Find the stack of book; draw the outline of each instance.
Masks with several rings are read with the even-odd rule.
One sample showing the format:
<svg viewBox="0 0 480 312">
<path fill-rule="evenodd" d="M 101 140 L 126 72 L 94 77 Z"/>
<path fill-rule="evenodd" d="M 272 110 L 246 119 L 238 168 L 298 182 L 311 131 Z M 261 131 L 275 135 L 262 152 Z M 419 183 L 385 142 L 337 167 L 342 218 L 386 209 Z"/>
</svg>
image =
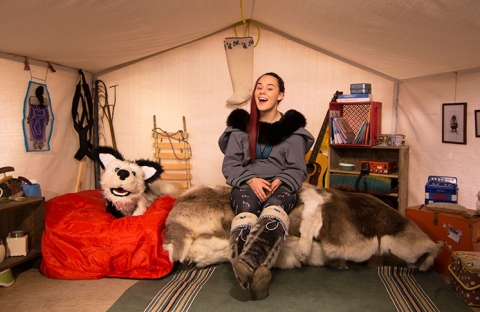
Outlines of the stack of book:
<svg viewBox="0 0 480 312">
<path fill-rule="evenodd" d="M 344 94 L 338 95 L 337 102 L 366 102 L 371 101 L 373 100 L 372 95 L 373 94 L 362 93 L 359 93 L 355 94 Z"/>
<path fill-rule="evenodd" d="M 370 137 L 369 132 L 369 122 L 364 120 L 356 134 L 346 119 L 342 117 L 332 116 L 330 124 L 330 144 L 355 144 L 368 145 Z"/>
</svg>

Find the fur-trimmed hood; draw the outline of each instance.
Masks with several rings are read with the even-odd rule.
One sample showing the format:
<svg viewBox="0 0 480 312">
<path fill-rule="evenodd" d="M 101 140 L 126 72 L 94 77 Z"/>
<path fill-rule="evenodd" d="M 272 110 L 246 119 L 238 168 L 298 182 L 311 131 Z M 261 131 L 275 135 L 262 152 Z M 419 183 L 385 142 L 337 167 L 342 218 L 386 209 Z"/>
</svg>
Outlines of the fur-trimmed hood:
<svg viewBox="0 0 480 312">
<path fill-rule="evenodd" d="M 259 136 L 258 141 L 260 144 L 264 144 L 274 146 L 280 143 L 293 134 L 297 130 L 306 126 L 306 118 L 299 112 L 295 110 L 289 110 L 284 114 L 282 114 L 282 118 L 278 121 L 270 124 L 271 123 L 260 122 Z M 242 109 L 236 109 L 231 113 L 227 119 L 227 126 L 246 132 L 247 132 L 249 120 L 250 116 L 248 112 Z"/>
</svg>

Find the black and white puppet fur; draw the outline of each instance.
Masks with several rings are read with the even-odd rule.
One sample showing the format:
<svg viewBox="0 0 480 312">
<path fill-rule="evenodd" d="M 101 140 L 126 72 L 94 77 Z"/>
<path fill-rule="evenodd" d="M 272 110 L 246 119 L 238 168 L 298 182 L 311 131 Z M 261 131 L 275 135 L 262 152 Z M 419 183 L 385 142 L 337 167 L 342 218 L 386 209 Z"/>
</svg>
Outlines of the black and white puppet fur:
<svg viewBox="0 0 480 312">
<path fill-rule="evenodd" d="M 375 197 L 367 194 L 347 192 L 304 184 L 300 192 L 300 200 L 298 206 L 289 214 L 290 222 L 289 235 L 278 256 L 275 267 L 285 269 L 306 265 L 321 266 L 333 266 L 339 268 L 347 268 L 347 261 L 362 262 L 369 260 L 372 256 L 391 255 L 402 260 L 406 266 L 426 270 L 431 267 L 440 249 L 415 223 L 402 215 Z M 169 252 L 171 262 L 193 262 L 199 267 L 230 260 L 229 237 L 230 226 L 234 216 L 229 204 L 230 189 L 226 187 L 215 187 L 197 186 L 187 191 L 178 198 L 166 221 L 166 230 L 163 248 Z"/>
<path fill-rule="evenodd" d="M 158 163 L 153 161 L 142 159 L 131 161 L 126 160 L 116 149 L 106 146 L 100 146 L 93 149 L 94 160 L 98 161 L 103 171 L 100 182 L 103 195 L 106 200 L 106 212 L 111 214 L 117 218 L 128 216 L 138 216 L 144 214 L 149 206 L 159 197 L 166 195 L 170 195 L 176 193 L 176 188 L 167 182 L 160 180 L 161 173 L 164 171 L 162 166 Z"/>
</svg>

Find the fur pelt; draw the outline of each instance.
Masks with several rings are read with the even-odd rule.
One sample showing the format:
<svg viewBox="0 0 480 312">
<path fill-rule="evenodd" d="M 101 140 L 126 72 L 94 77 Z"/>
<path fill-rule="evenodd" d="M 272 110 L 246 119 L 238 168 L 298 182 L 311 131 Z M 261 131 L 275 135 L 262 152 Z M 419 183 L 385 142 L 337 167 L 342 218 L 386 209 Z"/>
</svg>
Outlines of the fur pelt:
<svg viewBox="0 0 480 312">
<path fill-rule="evenodd" d="M 299 112 L 293 109 L 287 111 L 279 121 L 273 123 L 261 122 L 259 124 L 259 133 L 258 142 L 261 144 L 265 144 L 274 146 L 277 145 L 293 134 L 298 129 L 306 126 L 306 118 Z M 236 109 L 227 117 L 227 125 L 240 130 L 247 132 L 249 120 L 250 116 L 248 112 L 242 109 Z"/>
<path fill-rule="evenodd" d="M 159 180 L 164 168 L 158 163 L 153 161 L 142 159 L 131 161 L 126 160 L 116 149 L 106 146 L 98 146 L 93 151 L 94 160 L 98 161 L 103 170 L 101 177 L 100 183 L 103 195 L 106 200 L 106 211 L 118 218 L 131 215 L 136 216 L 144 214 L 147 209 L 158 197 L 176 193 L 176 188 L 167 182 Z"/>
<path fill-rule="evenodd" d="M 304 184 L 300 192 L 300 200 L 298 206 L 289 214 L 290 222 L 289 234 L 274 267 L 285 269 L 309 265 L 320 266 L 333 265 L 340 268 L 346 268 L 346 261 L 365 262 L 373 256 L 392 255 L 404 261 L 407 266 L 426 270 L 431 267 L 440 249 L 414 222 L 403 216 L 377 198 L 368 194 L 347 192 Z M 230 187 L 216 187 L 198 186 L 190 189 L 178 198 L 166 221 L 166 232 L 163 248 L 169 252 L 171 261 L 192 262 L 201 267 L 230 260 L 229 243 L 229 234 L 231 222 L 234 215 L 229 205 Z"/>
</svg>

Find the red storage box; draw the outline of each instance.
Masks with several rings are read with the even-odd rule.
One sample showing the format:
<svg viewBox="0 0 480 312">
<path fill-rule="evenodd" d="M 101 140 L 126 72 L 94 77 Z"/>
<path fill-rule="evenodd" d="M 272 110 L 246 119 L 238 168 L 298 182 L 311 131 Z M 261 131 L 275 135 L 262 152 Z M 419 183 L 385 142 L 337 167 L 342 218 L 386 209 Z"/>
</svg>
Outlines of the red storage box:
<svg viewBox="0 0 480 312">
<path fill-rule="evenodd" d="M 451 280 L 455 291 L 465 302 L 468 306 L 480 306 L 480 253 L 478 252 L 456 251 L 452 253 L 452 264 L 448 267 L 451 274 Z"/>
<path fill-rule="evenodd" d="M 363 122 L 365 121 L 369 122 L 369 139 L 367 144 L 329 144 L 333 146 L 337 145 L 344 146 L 346 145 L 351 146 L 371 146 L 376 145 L 377 142 L 381 133 L 381 114 L 382 102 L 372 102 L 331 102 L 329 105 L 330 116 L 336 116 L 345 118 L 348 122 L 356 135 L 361 127 Z M 329 129 L 332 129 L 331 124 Z"/>
<path fill-rule="evenodd" d="M 450 274 L 448 267 L 451 263 L 453 251 L 480 251 L 480 218 L 473 218 L 469 219 L 464 217 L 460 214 L 439 212 L 433 211 L 422 205 L 410 207 L 406 208 L 405 216 L 415 222 L 434 242 L 438 242 L 442 247 L 442 251 L 437 257 L 434 264 L 433 269 L 440 274 L 449 276 Z"/>
</svg>

